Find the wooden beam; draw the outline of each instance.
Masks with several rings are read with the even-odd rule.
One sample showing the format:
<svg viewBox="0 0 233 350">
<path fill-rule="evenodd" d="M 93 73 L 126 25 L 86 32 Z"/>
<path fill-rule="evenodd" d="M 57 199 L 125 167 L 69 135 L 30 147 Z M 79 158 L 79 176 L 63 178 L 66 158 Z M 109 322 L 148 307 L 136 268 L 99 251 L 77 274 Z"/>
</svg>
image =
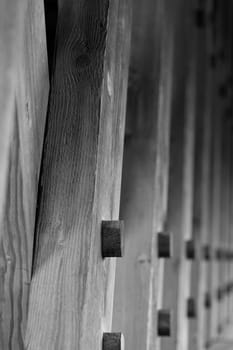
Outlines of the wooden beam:
<svg viewBox="0 0 233 350">
<path fill-rule="evenodd" d="M 209 79 L 209 68 L 206 61 L 206 28 L 197 28 L 195 35 L 196 39 L 197 57 L 197 86 L 195 124 L 195 149 L 193 202 L 192 237 L 196 251 L 195 259 L 191 261 L 190 288 L 190 295 L 196 306 L 196 316 L 189 320 L 189 349 L 199 349 L 204 347 L 204 331 L 202 328 L 204 325 L 204 316 L 206 311 L 205 304 L 205 296 L 207 303 L 206 285 L 206 266 L 209 262 L 205 257 L 204 249 L 209 248 L 207 236 L 208 224 L 208 198 L 209 189 L 210 135 L 210 104 L 209 91 L 211 85 Z"/>
<path fill-rule="evenodd" d="M 32 282 L 30 292 L 29 313 L 26 343 L 27 349 L 66 349 L 93 350 L 101 347 L 103 332 L 111 332 L 111 325 L 114 282 L 115 259 L 103 259 L 101 253 L 101 221 L 118 220 L 122 162 L 130 40 L 131 6 L 129 1 L 85 0 L 64 0 L 59 2 L 55 65 L 52 80 L 47 129 L 41 174 L 39 210 L 36 231 L 37 235 Z"/>
<path fill-rule="evenodd" d="M 165 224 L 167 231 L 172 233 L 174 245 L 172 259 L 164 262 L 161 298 L 161 308 L 164 310 L 169 310 L 171 315 L 171 329 L 169 337 L 164 337 L 160 339 L 160 349 L 187 349 L 188 343 L 188 331 L 187 304 L 189 293 L 189 271 L 190 265 L 186 262 L 186 258 L 184 253 L 185 242 L 191 238 L 192 220 L 193 182 L 194 144 L 196 85 L 196 59 L 193 44 L 194 25 L 192 8 L 191 4 L 184 1 L 176 1 L 176 11 L 175 48 L 171 116 L 170 160 L 168 197 L 167 212 Z M 184 35 L 188 32 L 189 36 Z M 183 39 L 180 39 L 181 34 Z"/>
<path fill-rule="evenodd" d="M 117 265 L 113 326 L 114 331 L 124 330 L 126 348 L 133 349 L 154 349 L 157 341 L 157 295 L 158 273 L 158 254 L 157 247 L 158 233 L 163 230 L 164 214 L 166 210 L 169 157 L 169 132 L 173 63 L 173 12 L 167 1 L 149 1 L 145 4 L 140 1 L 134 1 L 132 37 L 131 70 L 137 78 L 136 83 L 132 78 L 128 94 L 127 125 L 128 134 L 126 135 L 123 174 L 123 183 L 121 201 L 121 216 L 125 222 L 125 234 L 126 238 L 125 257 Z"/>
<path fill-rule="evenodd" d="M 220 223 L 220 209 L 221 205 L 220 201 L 221 189 L 221 164 L 222 160 L 221 153 L 222 146 L 221 145 L 222 134 L 221 129 L 222 129 L 221 122 L 221 108 L 217 94 L 217 90 L 215 85 L 215 95 L 213 124 L 214 128 L 213 139 L 214 137 L 213 154 L 214 152 L 213 163 L 213 196 L 212 219 L 213 249 L 212 276 L 211 280 L 212 298 L 212 308 L 210 326 L 210 337 L 211 341 L 216 338 L 217 334 L 217 324 L 219 316 L 219 301 L 217 297 L 217 290 L 219 286 L 219 268 L 220 262 L 217 254 L 219 250 L 220 240 L 220 232 L 221 228 Z"/>
<path fill-rule="evenodd" d="M 0 174 L 1 198 L 0 209 L 1 213 L 0 222 L 1 227 L 0 236 L 0 348 L 22 350 L 24 346 L 26 328 L 28 299 L 31 275 L 35 217 L 40 164 L 49 90 L 46 42 L 43 1 L 36 1 L 9 2 L 1 0 L 0 9 L 0 62 L 1 67 L 0 100 L 1 116 L 0 159 L 1 169 Z"/>
<path fill-rule="evenodd" d="M 9 154 L 10 142 L 14 120 L 14 103 L 15 96 L 14 94 L 16 82 L 17 62 L 16 58 L 20 48 L 20 40 L 21 38 L 20 33 L 22 28 L 23 8 L 26 4 L 22 2 L 22 7 L 21 9 L 19 3 L 2 0 L 0 6 L 0 71 L 1 75 L 0 90 L 0 101 L 1 117 L 0 124 L 1 128 L 0 147 L 0 163 L 1 167 L 0 176 L 0 214 L 1 222 L 4 215 L 6 200 L 6 189 L 8 173 Z M 2 231 L 1 229 L 0 239 L 2 235 Z"/>
</svg>

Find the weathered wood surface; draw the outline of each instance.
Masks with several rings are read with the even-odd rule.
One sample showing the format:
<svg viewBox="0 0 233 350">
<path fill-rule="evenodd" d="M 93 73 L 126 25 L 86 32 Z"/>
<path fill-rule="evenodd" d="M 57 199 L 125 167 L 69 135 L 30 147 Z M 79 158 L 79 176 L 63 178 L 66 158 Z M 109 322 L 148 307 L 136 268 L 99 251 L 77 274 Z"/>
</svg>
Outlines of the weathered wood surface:
<svg viewBox="0 0 233 350">
<path fill-rule="evenodd" d="M 0 220 L 4 215 L 6 200 L 6 189 L 8 173 L 9 150 L 10 146 L 10 139 L 12 136 L 12 130 L 14 122 L 14 108 L 15 98 L 14 94 L 16 82 L 17 62 L 16 58 L 20 48 L 20 38 L 21 40 L 20 31 L 22 26 L 23 8 L 21 10 L 19 3 L 13 2 L 15 1 L 2 0 L 0 4 L 0 72 L 1 76 L 0 85 L 0 101 L 1 117 L 0 124 L 1 128 L 0 147 L 0 164 L 1 168 L 0 175 Z M 1 229 L 0 234 L 0 239 L 3 233 Z M 24 3 L 22 1 L 21 6 L 23 7 Z"/>
<path fill-rule="evenodd" d="M 172 233 L 173 237 L 173 258 L 164 262 L 161 301 L 162 308 L 166 310 L 170 310 L 172 319 L 171 324 L 171 333 L 170 337 L 161 338 L 160 349 L 187 349 L 188 341 L 187 301 L 189 294 L 189 266 L 185 260 L 184 249 L 185 241 L 191 238 L 192 218 L 193 183 L 194 141 L 194 132 L 195 128 L 194 121 L 195 116 L 196 84 L 196 67 L 194 49 L 191 43 L 193 43 L 193 15 L 191 3 L 183 1 L 176 1 L 177 20 L 177 24 L 175 36 L 175 50 L 171 118 L 170 160 L 169 179 L 168 202 L 167 214 L 165 226 L 167 231 Z M 182 34 L 182 41 L 179 39 Z"/>
<path fill-rule="evenodd" d="M 232 133 L 231 126 L 232 120 L 231 122 L 232 115 L 225 115 L 224 116 L 226 120 L 226 135 L 228 143 L 227 146 L 227 199 L 226 197 L 227 203 L 226 202 L 227 210 L 227 216 L 226 220 L 227 220 L 226 224 L 227 226 L 226 231 L 225 254 L 225 280 L 224 285 L 226 310 L 225 321 L 225 328 L 229 324 L 231 316 L 232 311 L 230 310 L 229 297 L 229 293 L 228 288 L 230 280 L 230 272 L 229 265 L 230 267 L 229 255 L 228 255 L 230 250 L 232 237 L 232 232 L 231 219 L 232 213 L 230 205 L 231 197 L 231 164 L 232 152 L 231 143 Z"/>
<path fill-rule="evenodd" d="M 206 333 L 208 317 L 211 307 L 211 301 L 209 273 L 210 261 L 212 257 L 211 241 L 212 237 L 212 232 L 210 232 L 210 217 L 211 213 L 210 208 L 211 173 L 211 144 L 212 116 L 212 104 L 211 106 L 212 98 L 211 91 L 213 83 L 211 73 L 207 65 L 206 72 L 207 77 L 206 86 L 206 91 L 204 105 L 203 117 L 204 121 L 203 126 L 203 144 L 201 164 L 201 195 L 199 199 L 201 203 L 200 207 L 201 211 L 199 218 L 197 217 L 200 227 L 200 241 L 201 245 L 200 256 L 200 273 L 197 278 L 198 298 L 198 315 L 197 319 L 198 325 L 198 349 L 206 347 Z M 206 245 L 209 250 L 209 258 L 205 259 L 203 249 Z"/>
<path fill-rule="evenodd" d="M 0 348 L 4 350 L 12 349 L 17 350 L 23 350 L 24 346 L 28 299 L 31 275 L 35 217 L 39 174 L 49 87 L 43 1 L 1 1 L 0 8 L 0 61 L 1 81 L 0 89 L 1 125 L 0 170 L 1 198 L 0 208 L 1 214 L 0 223 Z"/>
<path fill-rule="evenodd" d="M 195 157 L 194 161 L 193 202 L 192 225 L 192 239 L 194 243 L 195 251 L 195 257 L 193 261 L 191 261 L 190 280 L 190 296 L 193 300 L 195 304 L 196 313 L 195 317 L 189 319 L 188 330 L 189 334 L 188 345 L 189 350 L 196 349 L 200 349 L 200 343 L 203 342 L 203 333 L 202 335 L 202 339 L 200 339 L 200 325 L 199 327 L 200 313 L 204 313 L 204 292 L 203 288 L 204 280 L 200 280 L 201 274 L 201 269 L 204 267 L 202 253 L 202 249 L 206 241 L 206 226 L 204 227 L 203 219 L 206 215 L 205 197 L 203 195 L 203 191 L 206 193 L 205 189 L 207 185 L 206 178 L 204 180 L 204 172 L 205 162 L 208 161 L 208 155 L 205 149 L 206 148 L 205 139 L 206 135 L 209 131 L 207 122 L 209 117 L 206 113 L 206 94 L 207 90 L 206 57 L 206 43 L 205 30 L 202 28 L 196 28 L 195 37 L 196 41 L 197 61 L 197 68 L 196 72 L 197 76 L 196 89 L 196 102 L 195 125 Z M 202 237 L 204 232 L 205 237 Z"/>
<path fill-rule="evenodd" d="M 126 348 L 133 349 L 155 349 L 157 337 L 157 289 L 158 285 L 157 238 L 157 233 L 163 229 L 164 214 L 166 209 L 167 182 L 169 159 L 169 129 L 172 77 L 173 51 L 173 27 L 172 8 L 167 1 L 147 1 L 146 5 L 140 1 L 134 1 L 133 16 L 130 86 L 128 93 L 127 124 L 124 159 L 121 201 L 121 216 L 125 222 L 125 256 L 117 265 L 114 304 L 113 331 L 124 331 Z M 168 28 L 167 23 L 172 23 Z"/>
<path fill-rule="evenodd" d="M 232 316 L 233 310 L 233 237 L 232 233 L 230 237 L 229 250 L 230 255 L 229 258 L 229 298 L 228 303 L 229 317 L 229 321 L 231 325 L 233 321 L 233 314 Z M 229 202 L 230 209 L 230 213 L 232 213 L 233 207 L 233 161 L 231 157 L 230 166 L 230 204 Z M 231 146 L 230 153 L 232 156 L 233 152 L 232 130 L 231 128 L 231 130 Z M 229 219 L 230 227 L 233 227 L 233 218 L 231 214 L 230 215 Z"/>
<path fill-rule="evenodd" d="M 214 29 L 214 22 L 207 24 L 206 33 L 206 39 L 207 59 L 210 63 L 207 65 L 209 81 L 209 95 L 210 111 L 211 115 L 210 120 L 210 135 L 211 139 L 210 150 L 210 158 L 209 199 L 209 225 L 207 231 L 207 235 L 211 253 L 209 261 L 207 265 L 206 292 L 210 300 L 208 307 L 205 307 L 206 312 L 205 333 L 204 345 L 207 347 L 211 346 L 213 339 L 213 317 L 216 312 L 217 301 L 218 302 L 216 293 L 218 286 L 218 281 L 217 283 L 219 261 L 216 256 L 216 251 L 218 250 L 219 240 L 220 218 L 219 214 L 220 206 L 219 200 L 220 192 L 220 169 L 218 168 L 220 160 L 219 155 L 220 137 L 221 131 L 219 128 L 220 119 L 219 112 L 219 102 L 216 85 L 217 79 L 217 72 L 216 67 L 211 66 L 209 59 L 211 53 L 216 51 L 214 36 L 213 37 Z M 211 1 L 207 1 L 207 13 L 214 13 L 214 3 Z"/>
<path fill-rule="evenodd" d="M 89 350 L 101 348 L 102 334 L 111 330 L 115 261 L 107 259 L 103 261 L 101 254 L 101 220 L 118 220 L 121 177 L 126 97 L 130 40 L 131 7 L 129 1 L 85 0 L 59 1 L 55 64 L 51 87 L 51 92 L 41 174 L 39 207 L 36 231 L 37 236 L 30 296 L 26 347 L 31 350 L 57 350 L 70 349 Z"/>
<path fill-rule="evenodd" d="M 221 109 L 219 104 L 219 100 L 217 97 L 215 92 L 214 114 L 213 116 L 214 132 L 213 136 L 214 140 L 214 147 L 213 151 L 214 155 L 213 174 L 213 196 L 212 219 L 213 248 L 213 253 L 212 284 L 211 288 L 213 292 L 211 320 L 210 327 L 210 338 L 212 339 L 216 338 L 218 325 L 217 326 L 219 315 L 219 302 L 217 298 L 217 290 L 219 286 L 219 266 L 220 262 L 216 255 L 219 248 L 220 242 L 220 234 L 221 230 L 220 219 L 220 210 L 221 204 L 220 200 L 221 188 L 221 178 L 222 158 L 221 154 L 222 144 L 222 129 L 220 113 Z M 215 86 L 215 91 L 217 90 Z"/>
<path fill-rule="evenodd" d="M 226 324 L 228 309 L 227 296 L 224 289 L 226 285 L 227 279 L 227 263 L 226 259 L 225 254 L 228 244 L 228 223 L 228 195 L 229 191 L 228 182 L 229 151 L 229 130 L 226 128 L 228 127 L 222 110 L 222 116 L 221 120 L 222 124 L 222 157 L 221 180 L 221 195 L 220 200 L 221 206 L 220 211 L 221 219 L 220 238 L 220 242 L 219 247 L 222 249 L 223 253 L 220 263 L 219 274 L 219 287 L 221 291 L 220 309 L 218 315 L 218 330 L 220 334 L 222 332 Z"/>
</svg>

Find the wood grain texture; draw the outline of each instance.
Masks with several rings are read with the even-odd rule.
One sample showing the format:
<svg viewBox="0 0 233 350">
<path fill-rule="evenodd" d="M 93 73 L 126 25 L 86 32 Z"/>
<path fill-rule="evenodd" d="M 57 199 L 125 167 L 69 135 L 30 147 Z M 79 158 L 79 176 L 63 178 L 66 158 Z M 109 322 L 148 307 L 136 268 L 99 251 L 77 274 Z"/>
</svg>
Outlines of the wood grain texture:
<svg viewBox="0 0 233 350">
<path fill-rule="evenodd" d="M 19 52 L 21 39 L 23 12 L 24 14 L 25 1 L 21 1 L 21 6 L 15 1 L 2 0 L 0 4 L 0 72 L 1 76 L 0 87 L 0 103 L 1 115 L 0 124 L 1 128 L 0 149 L 0 164 L 1 168 L 0 175 L 0 215 L 1 221 L 4 213 L 6 194 L 6 190 L 8 170 L 8 164 L 10 144 L 10 139 L 13 133 L 12 131 L 14 122 L 15 96 L 15 87 L 17 80 L 17 53 Z M 2 235 L 2 230 L 0 233 L 0 238 Z"/>
<path fill-rule="evenodd" d="M 219 267 L 219 281 L 218 285 L 223 291 L 221 300 L 219 301 L 218 324 L 219 333 L 221 333 L 226 325 L 227 322 L 228 306 L 226 294 L 224 291 L 224 288 L 227 282 L 227 262 L 225 257 L 225 253 L 228 245 L 228 232 L 229 228 L 228 223 L 228 199 L 229 189 L 228 185 L 229 147 L 229 140 L 230 138 L 228 126 L 224 117 L 221 121 L 222 125 L 222 156 L 221 179 L 220 212 L 220 224 L 219 241 L 219 245 L 223 252 L 223 257 L 220 262 Z"/>
<path fill-rule="evenodd" d="M 38 218 L 36 231 L 37 235 L 33 274 L 30 295 L 26 347 L 31 350 L 73 350 L 100 349 L 102 344 L 102 331 L 111 331 L 112 304 L 113 300 L 115 259 L 103 261 L 101 254 L 101 220 L 118 220 L 124 131 L 124 125 L 130 40 L 130 1 L 85 0 L 77 1 L 59 1 L 55 64 L 51 87 L 51 93 L 41 175 Z"/>
<path fill-rule="evenodd" d="M 1 156 L 5 153 L 7 164 L 1 159 L 1 175 L 6 171 L 5 187 L 1 194 L 5 202 L 1 202 L 2 215 L 0 221 L 1 232 L 0 239 L 0 348 L 4 350 L 12 349 L 17 350 L 23 350 L 24 346 L 28 299 L 31 275 L 35 217 L 40 163 L 47 106 L 49 85 L 48 80 L 47 55 L 44 16 L 43 1 L 35 1 L 19 2 L 11 2 L 15 7 L 14 11 L 15 17 L 10 13 L 2 11 L 2 1 L 0 12 L 7 18 L 9 26 L 8 30 L 14 33 L 14 40 L 9 40 L 1 51 L 1 55 L 9 53 L 8 49 L 15 53 L 6 57 L 8 67 L 4 67 L 11 72 L 1 74 L 1 85 L 6 84 L 1 88 L 0 95 L 2 99 L 6 95 L 6 103 L 11 98 L 11 109 L 6 115 L 3 107 L 1 117 L 1 143 L 7 136 L 7 141 L 1 149 Z M 14 80 L 11 93 L 7 87 L 10 83 L 12 73 Z M 8 33 L 1 29 L 0 37 Z M 5 128 L 9 128 L 9 134 Z M 2 17 L 0 21 L 2 26 Z"/>
<path fill-rule="evenodd" d="M 123 256 L 124 246 L 124 225 L 123 221 L 102 221 L 101 230 L 101 246 L 102 256 L 103 258 L 112 257 L 121 257 Z"/>
<path fill-rule="evenodd" d="M 172 320 L 170 337 L 161 338 L 160 343 L 160 349 L 188 349 L 188 341 L 187 301 L 189 294 L 189 270 L 190 266 L 185 257 L 185 242 L 191 238 L 192 220 L 193 188 L 194 141 L 195 120 L 196 82 L 196 64 L 195 51 L 193 45 L 193 25 L 191 8 L 192 3 L 183 1 L 177 1 L 176 6 L 177 16 L 176 20 L 175 35 L 174 67 L 173 80 L 171 118 L 170 158 L 167 213 L 165 224 L 167 230 L 173 234 L 173 258 L 164 262 L 163 273 L 161 300 L 162 308 L 168 310 L 172 313 Z M 189 33 L 188 37 L 184 33 Z M 182 34 L 182 40 L 179 39 Z"/>
<path fill-rule="evenodd" d="M 173 59 L 172 30 L 172 25 L 165 26 L 173 16 L 167 2 L 161 1 L 134 1 L 133 8 L 132 48 L 130 66 L 130 84 L 128 94 L 127 116 L 126 123 L 128 132 L 126 136 L 123 167 L 123 176 L 120 213 L 125 222 L 125 251 L 124 258 L 117 263 L 115 296 L 114 301 L 113 330 L 124 332 L 126 348 L 133 349 L 154 349 L 157 338 L 157 285 L 158 281 L 157 246 L 157 233 L 163 229 L 163 223 L 166 204 L 167 180 L 169 161 L 168 154 L 171 90 L 171 75 Z"/>
<path fill-rule="evenodd" d="M 213 229 L 212 231 L 213 237 L 212 241 L 213 249 L 215 252 L 219 249 L 220 239 L 220 233 L 221 229 L 220 222 L 220 211 L 221 201 L 220 203 L 221 186 L 222 150 L 222 141 L 221 143 L 222 135 L 222 128 L 220 114 L 221 116 L 221 106 L 219 102 L 219 99 L 215 98 L 214 103 L 213 128 L 214 128 L 213 139 L 214 137 L 213 154 L 213 194 L 212 219 L 213 217 L 212 225 Z M 219 261 L 216 257 L 213 261 L 212 272 L 211 270 L 212 278 L 211 287 L 213 295 L 215 296 L 213 299 L 210 326 L 210 335 L 211 339 L 216 338 L 217 334 L 217 325 L 219 316 L 218 312 L 219 312 L 218 306 L 219 303 L 216 297 L 216 292 L 219 285 Z M 218 81 L 218 74 L 215 73 L 215 97 L 216 95 L 216 78 Z"/>
<path fill-rule="evenodd" d="M 103 350 L 124 350 L 123 347 L 123 341 L 124 343 L 123 337 L 121 333 L 104 333 L 103 336 Z"/>
<path fill-rule="evenodd" d="M 197 106 L 196 117 L 195 156 L 194 193 L 192 234 L 197 247 L 197 259 L 191 263 L 191 270 L 190 293 L 196 302 L 197 308 L 197 317 L 189 323 L 189 349 L 199 349 L 205 347 L 206 339 L 206 326 L 207 316 L 211 311 L 210 304 L 212 301 L 212 295 L 207 283 L 209 267 L 212 254 L 212 246 L 210 226 L 211 205 L 210 201 L 211 181 L 211 157 L 212 118 L 212 87 L 213 81 L 212 72 L 208 64 L 209 41 L 208 32 L 208 28 L 197 33 L 197 74 L 197 98 L 196 102 Z"/>
</svg>

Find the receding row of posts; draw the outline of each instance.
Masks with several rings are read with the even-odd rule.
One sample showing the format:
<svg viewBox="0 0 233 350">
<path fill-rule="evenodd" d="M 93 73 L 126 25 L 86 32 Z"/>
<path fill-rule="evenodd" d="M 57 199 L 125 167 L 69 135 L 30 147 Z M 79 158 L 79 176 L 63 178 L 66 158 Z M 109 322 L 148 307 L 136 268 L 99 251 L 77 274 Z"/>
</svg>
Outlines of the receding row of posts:
<svg viewBox="0 0 233 350">
<path fill-rule="evenodd" d="M 202 1 L 194 0 L 189 2 L 181 0 L 171 1 L 167 0 L 162 3 L 157 0 L 157 9 L 164 18 L 171 19 L 166 28 L 162 26 L 157 17 L 157 39 L 163 37 L 160 48 L 161 54 L 159 79 L 152 82 L 159 85 L 157 97 L 158 103 L 153 111 L 159 119 L 162 115 L 169 120 L 166 125 L 169 130 L 166 147 L 170 151 L 166 155 L 167 165 L 163 169 L 162 197 L 161 208 L 156 202 L 160 195 L 156 181 L 156 154 L 154 154 L 154 166 L 150 170 L 155 176 L 154 201 L 144 191 L 143 207 L 154 205 L 154 225 L 144 224 L 144 220 L 151 220 L 151 216 L 140 208 L 139 199 L 134 193 L 139 190 L 135 186 L 144 186 L 145 172 L 137 173 L 140 164 L 134 164 L 137 180 L 134 184 L 123 169 L 123 185 L 124 191 L 121 206 L 121 216 L 126 219 L 127 260 L 132 266 L 124 271 L 124 260 L 117 265 L 114 311 L 118 315 L 113 318 L 113 327 L 124 330 L 127 348 L 171 350 L 201 350 L 208 349 L 222 336 L 232 320 L 233 294 L 233 225 L 232 216 L 233 202 L 232 129 L 232 38 L 233 28 L 231 19 L 232 3 L 225 4 L 209 0 Z M 128 150 L 134 142 L 139 144 L 140 130 L 134 135 L 131 121 L 131 133 L 125 144 L 127 155 L 124 160 L 125 169 L 129 169 L 128 156 L 133 156 L 133 150 Z M 127 121 L 132 120 L 131 99 L 128 103 Z M 134 215 L 140 215 L 140 226 L 136 227 L 133 223 Z M 143 279 L 139 282 L 129 282 L 130 277 Z M 151 136 L 157 146 L 158 133 Z M 143 229 L 152 230 L 146 239 Z M 137 332 L 139 322 L 145 322 L 141 327 L 141 333 Z M 133 313 L 137 327 L 130 323 Z M 164 132 L 161 124 L 157 121 L 160 133 Z M 144 117 L 149 119 L 150 113 L 145 110 Z M 142 306 L 141 315 L 137 314 L 137 308 Z M 149 297 L 149 305 L 141 301 Z M 162 99 L 166 99 L 166 109 L 162 103 Z M 147 163 L 141 159 L 141 168 Z M 171 38 L 170 47 L 166 46 Z M 140 238 L 143 245 L 139 248 Z M 142 118 L 140 126 L 144 126 Z M 144 280 L 142 274 L 145 270 Z M 163 55 L 165 51 L 166 61 Z"/>
</svg>

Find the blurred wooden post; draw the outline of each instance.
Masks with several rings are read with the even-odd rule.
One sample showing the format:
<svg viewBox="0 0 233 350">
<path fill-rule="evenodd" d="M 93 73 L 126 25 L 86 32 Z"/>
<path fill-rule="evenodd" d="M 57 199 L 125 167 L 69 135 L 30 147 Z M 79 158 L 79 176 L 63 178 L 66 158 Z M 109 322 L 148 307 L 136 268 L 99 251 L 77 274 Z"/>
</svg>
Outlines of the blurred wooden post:
<svg viewBox="0 0 233 350">
<path fill-rule="evenodd" d="M 207 102 L 209 105 L 209 116 L 208 114 L 209 122 L 209 133 L 209 154 L 208 158 L 209 166 L 209 173 L 206 188 L 207 211 L 206 224 L 207 222 L 206 231 L 206 239 L 210 252 L 210 256 L 206 267 L 204 305 L 204 324 L 205 326 L 203 334 L 202 346 L 207 348 L 211 346 L 212 340 L 211 328 L 213 309 L 216 302 L 216 291 L 217 287 L 215 286 L 216 272 L 215 273 L 216 265 L 216 244 L 217 246 L 219 232 L 216 232 L 216 225 L 219 226 L 218 221 L 218 213 L 214 213 L 215 205 L 215 201 L 219 203 L 219 197 L 215 198 L 215 185 L 217 189 L 216 179 L 219 175 L 216 170 L 216 163 L 217 154 L 216 145 L 218 145 L 219 135 L 219 126 L 216 119 L 219 119 L 218 110 L 218 106 L 216 103 L 216 98 L 218 102 L 218 98 L 216 95 L 216 68 L 214 62 L 211 60 L 215 52 L 214 31 L 214 22 L 209 20 L 206 25 L 206 70 L 208 86 L 207 93 Z M 206 7 L 206 17 L 210 19 L 214 12 L 214 5 L 213 1 L 209 0 Z M 219 206 L 216 210 L 219 211 Z"/>
<path fill-rule="evenodd" d="M 104 1 L 82 0 L 59 0 L 55 64 L 53 70 L 47 127 L 41 172 L 40 191 L 33 272 L 30 294 L 26 346 L 28 350 L 42 349 L 51 350 L 64 349 L 95 350 L 101 347 L 103 334 L 111 331 L 115 270 L 115 259 L 103 259 L 101 252 L 101 221 L 118 221 L 121 179 L 127 85 L 128 81 L 128 66 L 130 45 L 131 5 L 129 0 Z"/>
<path fill-rule="evenodd" d="M 229 254 L 229 299 L 228 303 L 229 315 L 229 322 L 232 323 L 233 321 L 233 317 L 232 312 L 233 314 L 233 232 L 232 234 L 233 228 L 233 214 L 232 216 L 233 208 L 233 161 L 231 157 L 230 170 L 230 215 L 229 219 L 230 229 L 230 233 Z M 233 152 L 233 144 L 232 137 L 233 137 L 232 133 L 233 129 L 231 125 L 231 146 L 230 153 L 232 156 Z M 230 117 L 233 118 L 233 112 Z"/>
<path fill-rule="evenodd" d="M 219 302 L 217 292 L 219 285 L 219 275 L 220 261 L 219 257 L 220 233 L 221 228 L 220 221 L 220 211 L 221 205 L 220 201 L 221 193 L 221 180 L 222 158 L 222 144 L 221 139 L 222 141 L 221 107 L 217 93 L 216 83 L 215 85 L 214 104 L 214 112 L 213 116 L 214 122 L 214 130 L 213 137 L 214 141 L 213 150 L 213 194 L 212 219 L 213 249 L 213 253 L 212 284 L 212 308 L 210 326 L 210 338 L 215 339 L 217 335 L 217 330 L 218 326 L 217 324 L 219 316 Z"/>
<path fill-rule="evenodd" d="M 173 236 L 173 255 L 171 260 L 164 261 L 163 272 L 163 281 L 160 279 L 162 285 L 161 300 L 162 309 L 171 311 L 171 325 L 170 336 L 161 338 L 160 345 L 160 349 L 187 349 L 188 343 L 188 333 L 187 302 L 189 294 L 189 271 L 190 265 L 187 264 L 184 252 L 185 242 L 191 238 L 192 215 L 193 189 L 194 134 L 195 101 L 196 99 L 196 65 L 195 50 L 193 45 L 194 25 L 194 20 L 192 3 L 184 1 L 176 1 L 176 20 L 175 37 L 173 85 L 172 95 L 171 118 L 170 155 L 169 181 L 168 194 L 168 205 L 165 225 L 166 231 L 171 232 Z"/>
<path fill-rule="evenodd" d="M 228 110 L 226 110 L 225 115 L 227 127 L 228 151 L 227 153 L 228 157 L 227 163 L 227 221 L 226 244 L 225 253 L 226 273 L 226 277 L 224 287 L 226 303 L 226 309 L 225 326 L 227 327 L 230 321 L 231 316 L 230 305 L 229 301 L 230 301 L 230 292 L 229 288 L 230 278 L 230 268 L 229 255 L 231 243 L 232 236 L 231 219 L 232 214 L 231 209 L 231 173 L 232 143 L 231 139 L 232 135 L 231 124 L 232 123 L 231 118 L 228 113 Z"/>
<path fill-rule="evenodd" d="M 158 274 L 158 258 L 157 233 L 163 230 L 164 218 L 166 210 L 167 188 L 169 160 L 169 131 L 171 96 L 173 69 L 173 36 L 174 12 L 170 1 L 150 1 L 146 2 L 134 1 L 133 16 L 132 46 L 126 128 L 126 132 L 121 203 L 121 216 L 125 222 L 126 249 L 124 258 L 117 263 L 116 284 L 114 304 L 114 312 L 113 327 L 114 331 L 124 331 L 126 348 L 131 349 L 154 349 L 157 341 L 157 289 L 160 282 Z"/>
<path fill-rule="evenodd" d="M 206 317 L 211 307 L 212 297 L 207 283 L 208 273 L 212 252 L 210 229 L 210 197 L 211 175 L 210 169 L 211 163 L 211 146 L 212 114 L 212 86 L 213 82 L 211 68 L 209 64 L 208 48 L 209 44 L 208 15 L 208 10 L 205 6 L 203 9 L 204 22 L 202 28 L 199 28 L 198 39 L 198 49 L 199 54 L 197 75 L 198 79 L 196 105 L 197 103 L 196 124 L 194 182 L 193 224 L 193 239 L 196 249 L 196 255 L 195 259 L 192 263 L 191 276 L 191 295 L 196 304 L 196 316 L 190 320 L 189 327 L 189 349 L 202 349 L 206 346 L 205 342 L 206 338 L 205 332 L 206 328 Z"/>
<path fill-rule="evenodd" d="M 231 287 L 231 281 L 233 281 L 231 273 L 231 250 L 233 240 L 232 211 L 232 145 L 232 132 L 233 108 L 233 104 L 232 99 L 233 95 L 232 90 L 232 77 L 233 65 L 232 61 L 233 53 L 232 43 L 233 37 L 233 26 L 232 19 L 233 3 L 228 1 L 228 8 L 225 8 L 224 18 L 227 25 L 227 29 L 225 33 L 225 40 L 224 44 L 226 52 L 226 73 L 225 84 L 227 92 L 226 99 L 226 105 L 224 109 L 224 118 L 226 121 L 226 130 L 228 141 L 228 149 L 227 156 L 228 154 L 227 165 L 227 187 L 228 185 L 227 194 L 227 231 L 226 254 L 226 280 L 225 284 L 226 306 L 226 327 L 231 321 L 232 316 L 231 303 Z"/>
<path fill-rule="evenodd" d="M 0 1 L 0 70 L 1 74 L 0 91 L 1 126 L 0 151 L 0 253 L 0 349 L 24 350 L 29 290 L 30 286 L 35 221 L 40 164 L 48 99 L 49 86 L 45 26 L 43 0 L 26 1 L 4 1 Z"/>
</svg>

